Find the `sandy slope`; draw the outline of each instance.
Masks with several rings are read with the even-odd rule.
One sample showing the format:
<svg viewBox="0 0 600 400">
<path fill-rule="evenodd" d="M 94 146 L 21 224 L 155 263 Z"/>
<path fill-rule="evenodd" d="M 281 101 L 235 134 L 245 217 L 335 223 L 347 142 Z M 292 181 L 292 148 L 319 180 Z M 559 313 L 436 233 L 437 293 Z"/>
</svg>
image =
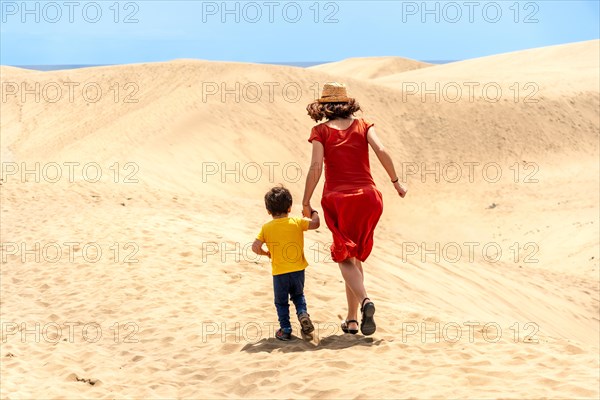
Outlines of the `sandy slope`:
<svg viewBox="0 0 600 400">
<path fill-rule="evenodd" d="M 98 84 L 104 95 L 96 102 L 86 101 L 80 90 L 51 104 L 49 91 L 39 99 L 10 96 L 1 104 L 2 160 L 4 169 L 41 162 L 42 178 L 7 175 L 1 185 L 2 236 L 1 313 L 2 325 L 1 398 L 286 397 L 365 398 L 430 397 L 598 397 L 599 257 L 598 41 L 533 50 L 393 74 L 379 80 L 346 79 L 351 91 L 364 106 L 364 116 L 376 122 L 378 132 L 403 169 L 441 166 L 439 184 L 433 175 L 408 175 L 409 195 L 404 201 L 394 196 L 381 167 L 372 159 L 375 178 L 384 195 L 386 210 L 376 234 L 375 249 L 367 264 L 367 286 L 377 305 L 378 332 L 370 338 L 342 335 L 337 326 L 345 304 L 338 268 L 327 259 L 328 230 L 307 233 L 306 254 L 310 264 L 306 288 L 309 310 L 319 329 L 314 340 L 280 343 L 271 338 L 276 319 L 267 259 L 255 259 L 246 247 L 267 217 L 261 197 L 272 184 L 284 182 L 299 200 L 303 176 L 296 177 L 296 166 L 305 170 L 310 151 L 306 140 L 311 124 L 303 108 L 315 96 L 314 86 L 332 78 L 318 69 L 183 60 L 174 62 L 27 74 L 3 68 L 1 81 L 52 89 L 54 83 Z M 434 82 L 454 75 L 483 83 L 496 76 L 525 81 L 535 75 L 543 88 L 532 103 L 505 97 L 494 103 L 482 98 L 437 102 L 403 94 L 397 84 L 402 76 Z M 37 260 L 5 246 L 25 244 L 29 250 L 38 242 L 48 250 Z M 85 178 L 81 167 L 96 162 L 103 176 L 97 183 Z M 496 163 L 503 175 L 493 183 L 481 175 L 485 164 Z M 240 96 L 212 94 L 215 88 L 235 88 L 238 81 Z M 449 162 L 461 164 L 463 177 L 454 184 Z M 53 184 L 52 161 L 62 165 L 63 178 Z M 433 250 L 437 241 L 441 251 L 421 254 L 415 247 L 420 243 Z M 95 261 L 89 242 L 97 243 L 103 254 Z M 74 162 L 74 182 L 69 182 L 66 162 Z M 53 243 L 59 243 L 63 256 L 54 262 Z M 466 243 L 478 242 L 471 261 Z M 472 184 L 465 163 L 475 163 Z M 276 82 L 272 100 L 267 89 Z M 103 335 L 93 342 L 97 326 Z M 71 251 L 65 242 L 78 242 Z M 295 87 L 303 88 L 296 100 Z"/>
</svg>

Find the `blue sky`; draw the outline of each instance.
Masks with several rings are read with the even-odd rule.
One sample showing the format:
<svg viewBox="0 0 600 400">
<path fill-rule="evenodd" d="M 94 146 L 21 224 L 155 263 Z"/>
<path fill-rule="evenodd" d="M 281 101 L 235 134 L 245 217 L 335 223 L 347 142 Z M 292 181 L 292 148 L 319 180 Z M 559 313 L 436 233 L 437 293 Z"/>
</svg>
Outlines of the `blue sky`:
<svg viewBox="0 0 600 400">
<path fill-rule="evenodd" d="M 0 0 L 0 61 L 2 65 L 108 64 L 162 61 L 180 58 L 257 62 L 333 61 L 350 57 L 392 55 L 422 60 L 459 60 L 524 49 L 600 38 L 598 1 L 327 1 L 119 1 L 113 0 L 77 1 L 12 1 Z"/>
</svg>

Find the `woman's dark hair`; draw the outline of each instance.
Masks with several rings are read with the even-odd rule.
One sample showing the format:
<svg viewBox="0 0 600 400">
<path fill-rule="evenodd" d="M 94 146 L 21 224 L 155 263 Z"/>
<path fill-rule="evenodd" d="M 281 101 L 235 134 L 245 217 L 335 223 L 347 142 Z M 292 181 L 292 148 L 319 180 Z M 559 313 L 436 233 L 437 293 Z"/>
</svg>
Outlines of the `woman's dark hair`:
<svg viewBox="0 0 600 400">
<path fill-rule="evenodd" d="M 331 120 L 339 118 L 348 118 L 356 112 L 361 110 L 359 103 L 354 99 L 351 99 L 347 102 L 325 103 L 320 103 L 317 101 L 309 104 L 306 109 L 310 117 L 317 122 L 325 118 Z"/>
<path fill-rule="evenodd" d="M 274 187 L 266 193 L 264 198 L 265 202 L 266 209 L 274 216 L 285 214 L 287 213 L 292 204 L 292 196 L 288 189 L 282 186 Z"/>
</svg>

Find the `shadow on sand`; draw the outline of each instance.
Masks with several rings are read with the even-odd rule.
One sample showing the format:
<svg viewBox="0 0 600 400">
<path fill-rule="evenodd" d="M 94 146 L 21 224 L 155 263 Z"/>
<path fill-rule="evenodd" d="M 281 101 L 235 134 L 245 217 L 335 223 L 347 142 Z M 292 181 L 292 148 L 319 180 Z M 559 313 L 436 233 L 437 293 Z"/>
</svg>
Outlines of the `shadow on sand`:
<svg viewBox="0 0 600 400">
<path fill-rule="evenodd" d="M 378 346 L 385 340 L 381 339 L 376 340 L 370 337 L 366 337 L 359 335 L 341 334 L 343 335 L 333 335 L 325 337 L 318 341 L 312 341 L 304 340 L 295 336 L 289 341 L 281 341 L 275 338 L 265 338 L 260 340 L 255 343 L 248 343 L 240 350 L 251 353 L 267 352 L 270 353 L 275 350 L 279 350 L 285 353 L 292 352 L 314 351 L 327 349 L 336 350 L 359 346 Z"/>
</svg>

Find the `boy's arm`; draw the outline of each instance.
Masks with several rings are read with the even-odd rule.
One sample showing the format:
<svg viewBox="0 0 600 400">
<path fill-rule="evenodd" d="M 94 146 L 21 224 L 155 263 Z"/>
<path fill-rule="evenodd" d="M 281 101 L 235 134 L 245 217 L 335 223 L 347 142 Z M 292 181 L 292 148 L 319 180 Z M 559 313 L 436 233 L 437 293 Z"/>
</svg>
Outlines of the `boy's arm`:
<svg viewBox="0 0 600 400">
<path fill-rule="evenodd" d="M 320 224 L 320 220 L 318 212 L 315 210 L 313 210 L 311 216 L 312 218 L 309 223 L 308 228 L 310 230 L 316 229 L 319 228 Z"/>
<path fill-rule="evenodd" d="M 269 251 L 265 251 L 262 246 L 264 242 L 260 241 L 259 239 L 255 239 L 255 240 L 252 245 L 252 251 L 259 255 L 264 255 L 269 257 L 270 259 L 271 255 Z"/>
</svg>

